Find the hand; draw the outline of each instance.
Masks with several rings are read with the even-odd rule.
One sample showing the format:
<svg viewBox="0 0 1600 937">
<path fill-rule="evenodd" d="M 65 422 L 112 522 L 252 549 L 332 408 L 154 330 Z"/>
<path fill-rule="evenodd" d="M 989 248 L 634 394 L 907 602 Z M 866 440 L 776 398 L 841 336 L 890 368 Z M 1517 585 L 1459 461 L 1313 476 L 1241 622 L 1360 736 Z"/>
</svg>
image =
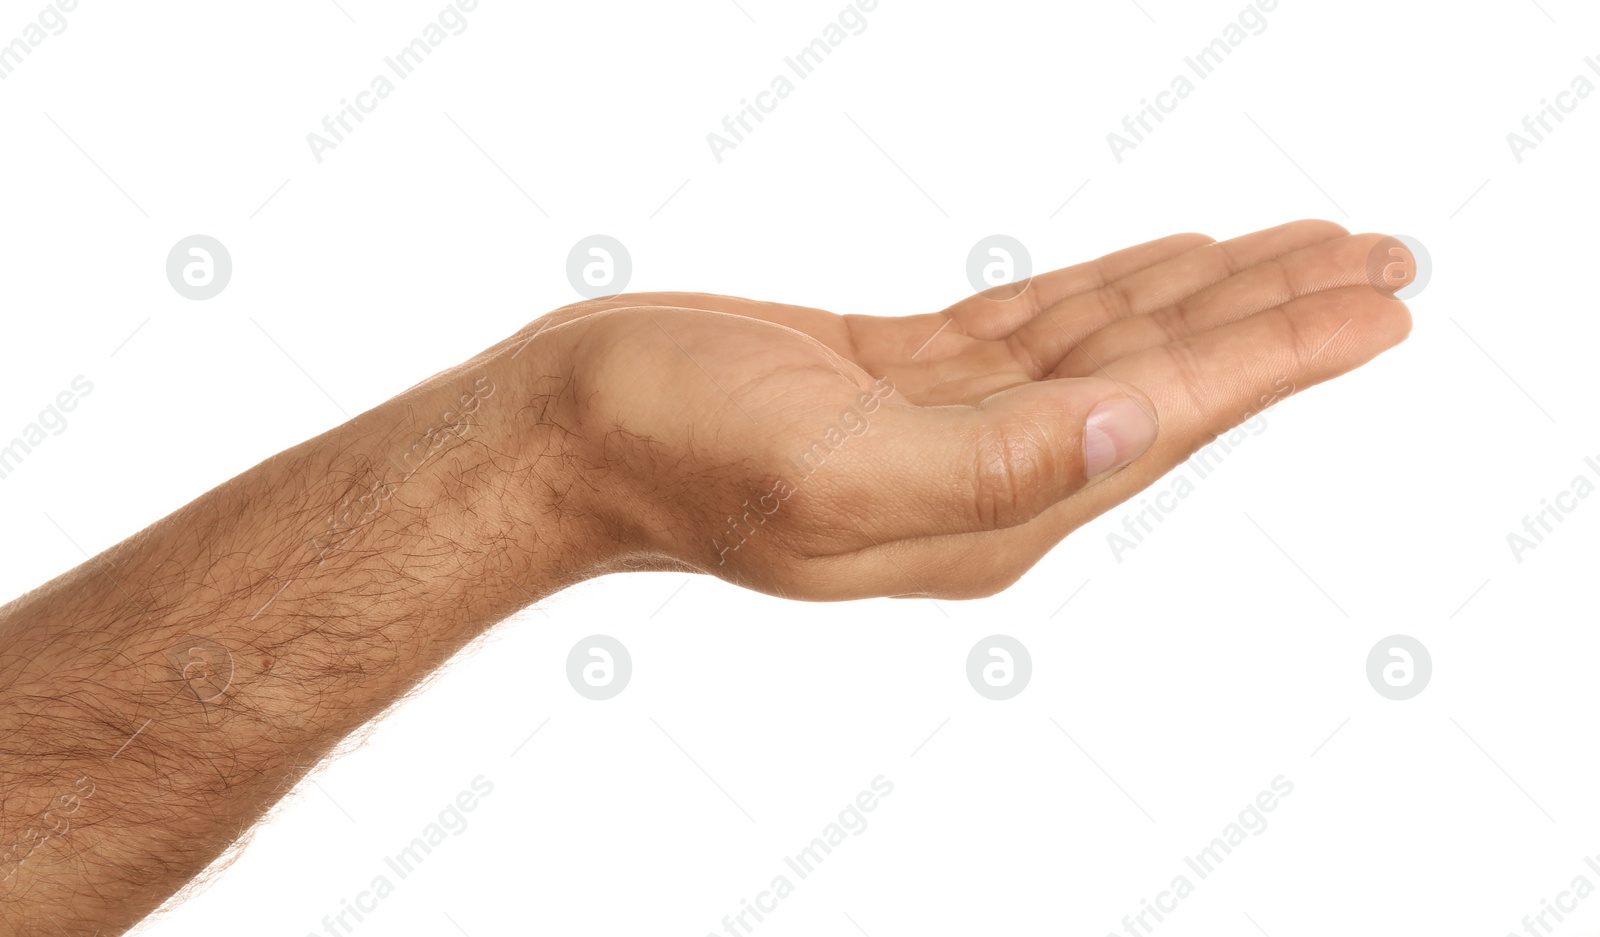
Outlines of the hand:
<svg viewBox="0 0 1600 937">
<path fill-rule="evenodd" d="M 1370 284 L 1369 259 L 1383 235 L 1353 235 L 1326 221 L 1301 221 L 1220 243 L 1199 234 L 1174 235 L 1035 278 L 1019 296 L 1008 286 L 970 297 L 942 312 L 902 317 L 842 316 L 814 309 L 701 294 L 634 294 L 578 304 L 547 316 L 491 353 L 524 343 L 536 346 L 542 400 L 579 472 L 563 486 L 563 512 L 583 511 L 612 544 L 611 557 L 628 568 L 694 569 L 775 594 L 818 601 L 905 594 L 960 598 L 991 595 L 1015 581 L 1068 533 L 1146 487 L 1214 438 L 1281 398 L 1350 370 L 1404 339 L 1411 327 L 1407 307 Z"/>
</svg>

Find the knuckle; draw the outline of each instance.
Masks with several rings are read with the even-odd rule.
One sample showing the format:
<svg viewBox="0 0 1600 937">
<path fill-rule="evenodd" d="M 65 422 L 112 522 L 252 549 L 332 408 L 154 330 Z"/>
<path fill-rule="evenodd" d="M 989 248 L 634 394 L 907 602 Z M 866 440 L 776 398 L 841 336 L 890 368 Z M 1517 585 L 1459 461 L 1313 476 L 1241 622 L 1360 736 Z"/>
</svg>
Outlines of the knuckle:
<svg viewBox="0 0 1600 937">
<path fill-rule="evenodd" d="M 1042 491 L 1050 474 L 1050 460 L 1039 440 L 1030 433 L 1007 432 L 1003 427 L 983 427 L 974 444 L 973 489 L 972 493 L 974 515 L 979 529 L 1003 529 L 1023 523 L 1035 516 L 1034 506 L 1038 503 L 1037 492 Z"/>
<path fill-rule="evenodd" d="M 1119 280 L 1102 287 L 1096 291 L 1105 313 L 1111 321 L 1120 321 L 1137 313 L 1136 302 L 1125 281 Z"/>
<path fill-rule="evenodd" d="M 1202 414 L 1210 412 L 1213 404 L 1212 395 L 1208 392 L 1204 366 L 1192 340 L 1186 339 L 1163 346 L 1171 366 L 1172 373 L 1177 377 L 1177 383 L 1193 412 Z"/>
<path fill-rule="evenodd" d="M 1290 352 L 1294 373 L 1301 373 L 1306 369 L 1319 339 L 1316 335 L 1308 334 L 1296 317 L 1280 305 L 1274 310 L 1276 314 L 1271 321 L 1276 321 L 1281 337 L 1279 344 Z"/>
</svg>

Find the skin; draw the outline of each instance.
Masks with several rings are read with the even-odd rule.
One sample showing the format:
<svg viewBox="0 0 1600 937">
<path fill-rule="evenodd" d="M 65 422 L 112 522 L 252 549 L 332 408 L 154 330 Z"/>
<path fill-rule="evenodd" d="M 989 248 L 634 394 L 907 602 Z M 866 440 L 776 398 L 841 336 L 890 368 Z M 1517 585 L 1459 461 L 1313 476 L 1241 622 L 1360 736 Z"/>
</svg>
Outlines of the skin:
<svg viewBox="0 0 1600 937">
<path fill-rule="evenodd" d="M 1399 243 L 1308 220 L 1218 243 L 1198 234 L 1176 235 L 1035 278 L 1022 293 L 1004 287 L 923 316 L 869 317 L 696 293 L 637 294 L 571 305 L 343 425 L 265 461 L 73 570 L 0 608 L 0 934 L 115 935 L 137 922 L 227 850 L 334 745 L 391 706 L 467 643 L 519 608 L 591 575 L 638 569 L 698 571 L 791 599 L 838 600 L 884 595 L 987 596 L 1007 587 L 1072 530 L 1142 490 L 1214 438 L 1279 398 L 1350 370 L 1404 339 L 1411 325 L 1405 306 L 1371 284 L 1369 257 Z M 1101 439 L 1084 425 L 1103 403 L 1122 416 Z M 1391 288 L 1407 283 L 1409 258 L 1401 254 Z"/>
</svg>

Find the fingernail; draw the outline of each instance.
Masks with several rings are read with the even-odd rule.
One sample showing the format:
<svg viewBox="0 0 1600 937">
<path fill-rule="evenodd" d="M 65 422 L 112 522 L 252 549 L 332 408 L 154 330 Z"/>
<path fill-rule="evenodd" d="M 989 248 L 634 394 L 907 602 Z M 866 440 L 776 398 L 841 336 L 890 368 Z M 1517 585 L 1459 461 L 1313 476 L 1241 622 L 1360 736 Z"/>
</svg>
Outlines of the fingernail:
<svg viewBox="0 0 1600 937">
<path fill-rule="evenodd" d="M 1086 421 L 1083 436 L 1085 475 L 1092 478 L 1123 467 L 1147 450 L 1157 436 L 1157 425 L 1140 404 L 1131 398 L 1126 396 L 1104 400 L 1092 410 Z"/>
</svg>

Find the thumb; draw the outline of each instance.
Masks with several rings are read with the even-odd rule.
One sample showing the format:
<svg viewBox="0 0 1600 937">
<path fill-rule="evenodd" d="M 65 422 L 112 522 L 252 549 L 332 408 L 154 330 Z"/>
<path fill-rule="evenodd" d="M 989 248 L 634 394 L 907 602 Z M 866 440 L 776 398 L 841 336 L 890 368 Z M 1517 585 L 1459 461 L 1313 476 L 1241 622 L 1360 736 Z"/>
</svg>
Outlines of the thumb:
<svg viewBox="0 0 1600 937">
<path fill-rule="evenodd" d="M 1126 466 L 1149 448 L 1158 434 L 1153 405 L 1138 390 L 1109 380 L 1074 378 L 1024 384 L 990 396 L 974 407 L 900 407 L 892 426 L 878 436 L 874 460 L 890 479 L 897 503 L 875 527 L 892 539 L 1003 529 L 1023 524 L 1087 485 Z"/>
</svg>

